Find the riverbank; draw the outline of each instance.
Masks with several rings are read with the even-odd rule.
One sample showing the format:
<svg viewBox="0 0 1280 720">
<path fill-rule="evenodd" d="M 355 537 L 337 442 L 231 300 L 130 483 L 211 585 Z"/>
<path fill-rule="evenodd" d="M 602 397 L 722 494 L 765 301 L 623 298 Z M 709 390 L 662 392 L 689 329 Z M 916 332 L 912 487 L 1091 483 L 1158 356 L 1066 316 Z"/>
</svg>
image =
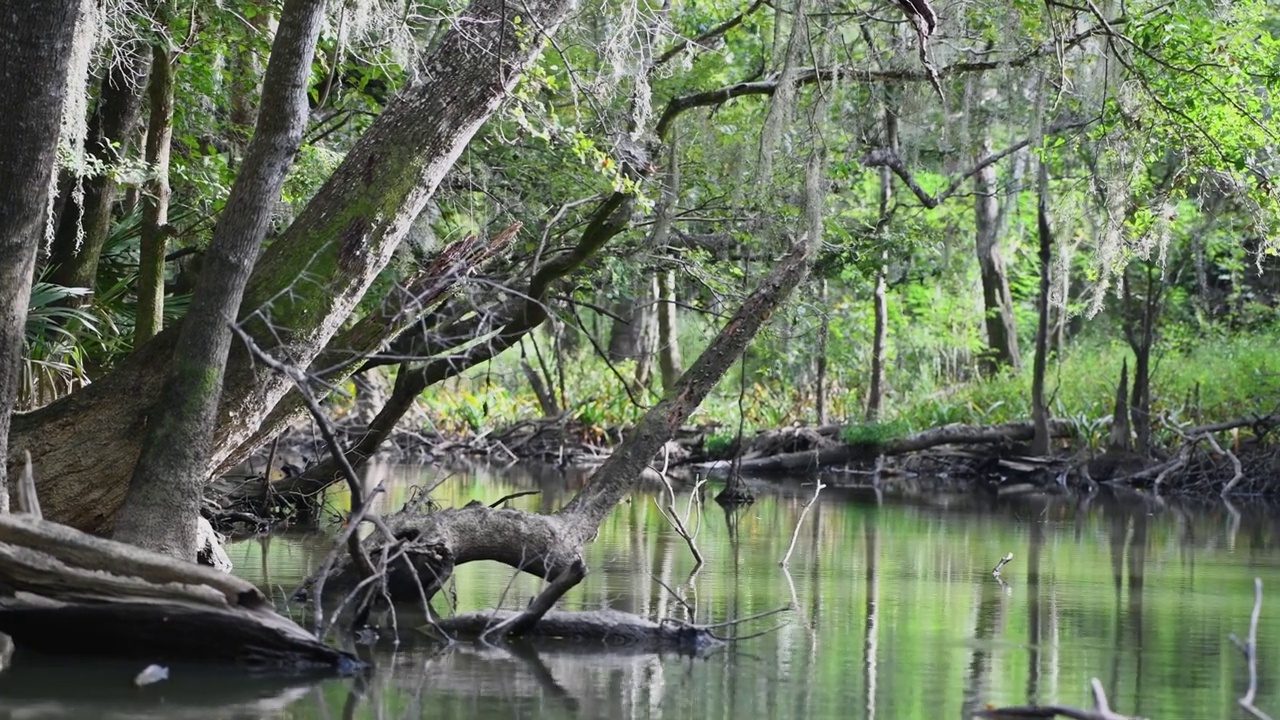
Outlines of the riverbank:
<svg viewBox="0 0 1280 720">
<path fill-rule="evenodd" d="M 820 473 L 842 478 L 842 484 L 880 488 L 902 483 L 1003 496 L 1024 493 L 1094 492 L 1099 485 L 1181 496 L 1271 496 L 1280 492 L 1280 447 L 1270 433 L 1280 422 L 1279 414 L 1197 426 L 1159 426 L 1158 437 L 1178 439 L 1144 454 L 1092 444 L 1098 425 L 1051 421 L 1052 453 L 1038 457 L 1028 450 L 1034 427 L 1028 422 L 975 425 L 951 424 L 915 433 L 896 434 L 886 425 L 797 426 L 756 433 L 725 445 L 721 426 L 682 426 L 651 466 L 678 479 L 706 476 L 721 482 L 743 477 L 803 479 Z M 501 430 L 474 434 L 399 432 L 392 435 L 381 457 L 389 461 L 427 465 L 486 464 L 498 467 L 531 463 L 560 468 L 591 468 L 605 461 L 627 430 L 603 430 L 563 418 L 521 421 Z M 286 519 L 300 508 L 297 498 L 319 498 L 330 482 L 307 473 L 325 451 L 309 424 L 297 426 L 249 460 L 238 473 L 215 485 L 212 494 L 225 520 Z M 338 422 L 334 428 L 344 444 L 356 443 L 365 428 L 353 422 Z M 319 507 L 301 507 L 313 515 Z"/>
</svg>

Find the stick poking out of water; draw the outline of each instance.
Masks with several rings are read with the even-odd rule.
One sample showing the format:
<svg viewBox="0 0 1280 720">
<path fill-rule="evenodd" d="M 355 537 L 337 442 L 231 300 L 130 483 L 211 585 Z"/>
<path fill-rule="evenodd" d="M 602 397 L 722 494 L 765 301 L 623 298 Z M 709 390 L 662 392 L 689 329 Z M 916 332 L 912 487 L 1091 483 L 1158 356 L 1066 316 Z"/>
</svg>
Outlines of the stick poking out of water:
<svg viewBox="0 0 1280 720">
<path fill-rule="evenodd" d="M 1009 552 L 1001 559 L 999 561 L 992 571 L 992 575 L 998 579 L 1001 575 L 1001 569 L 1007 564 L 1012 561 L 1013 557 L 1012 552 Z"/>
<path fill-rule="evenodd" d="M 1238 700 L 1238 705 L 1252 716 L 1261 720 L 1271 720 L 1269 715 L 1255 706 L 1254 702 L 1257 693 L 1258 679 L 1256 645 L 1257 628 L 1259 623 L 1263 594 L 1261 577 L 1256 577 L 1255 582 L 1255 602 L 1252 610 L 1249 630 L 1247 638 L 1242 642 L 1233 632 L 1229 637 L 1246 658 L 1248 669 L 1249 684 L 1245 695 Z"/>
<path fill-rule="evenodd" d="M 811 507 L 817 500 L 822 489 L 826 487 L 821 481 L 815 480 L 815 487 L 813 495 L 803 508 L 793 532 L 788 550 L 778 565 L 783 568 L 787 568 L 799 534 L 802 525 Z"/>
</svg>

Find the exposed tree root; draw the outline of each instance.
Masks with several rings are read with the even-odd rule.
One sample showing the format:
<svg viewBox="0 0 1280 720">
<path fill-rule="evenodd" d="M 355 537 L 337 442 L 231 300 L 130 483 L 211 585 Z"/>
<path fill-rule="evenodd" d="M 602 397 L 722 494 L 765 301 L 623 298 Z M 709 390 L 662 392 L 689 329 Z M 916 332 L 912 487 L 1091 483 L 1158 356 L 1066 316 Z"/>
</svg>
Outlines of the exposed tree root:
<svg viewBox="0 0 1280 720">
<path fill-rule="evenodd" d="M 360 665 L 353 657 L 330 647 L 280 615 L 256 587 L 239 578 L 128 545 L 98 538 L 30 516 L 0 516 L 0 631 L 11 636 L 18 647 L 49 652 L 136 657 L 154 661 L 222 661 L 247 665 L 351 671 Z"/>
</svg>

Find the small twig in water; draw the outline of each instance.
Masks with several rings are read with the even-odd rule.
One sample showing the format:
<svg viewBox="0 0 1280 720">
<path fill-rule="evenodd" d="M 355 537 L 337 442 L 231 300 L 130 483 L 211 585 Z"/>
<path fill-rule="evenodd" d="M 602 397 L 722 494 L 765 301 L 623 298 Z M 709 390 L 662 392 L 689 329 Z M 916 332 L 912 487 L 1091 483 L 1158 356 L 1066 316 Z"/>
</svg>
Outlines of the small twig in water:
<svg viewBox="0 0 1280 720">
<path fill-rule="evenodd" d="M 686 608 L 692 618 L 695 613 L 695 611 L 691 604 L 684 599 L 681 595 L 658 577 L 651 572 L 650 577 L 658 584 L 675 598 L 682 605 Z"/>
<path fill-rule="evenodd" d="M 735 619 L 712 624 L 703 625 L 699 626 L 706 629 L 712 629 L 724 627 L 730 627 L 779 614 L 786 612 L 792 609 L 789 605 L 766 611 L 742 618 Z"/>
<path fill-rule="evenodd" d="M 821 491 L 825 486 L 821 481 L 815 481 L 815 489 L 813 495 L 803 508 L 793 532 L 788 550 L 779 564 L 783 569 L 787 567 L 797 541 L 798 535 L 802 525 L 811 507 L 817 500 Z"/>
</svg>

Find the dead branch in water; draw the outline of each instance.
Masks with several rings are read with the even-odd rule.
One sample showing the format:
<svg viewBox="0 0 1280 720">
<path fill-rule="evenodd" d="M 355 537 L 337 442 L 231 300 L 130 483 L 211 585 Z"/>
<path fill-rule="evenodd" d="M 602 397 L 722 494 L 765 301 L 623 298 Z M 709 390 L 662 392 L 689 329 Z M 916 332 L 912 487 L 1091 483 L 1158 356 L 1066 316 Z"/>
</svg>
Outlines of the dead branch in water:
<svg viewBox="0 0 1280 720">
<path fill-rule="evenodd" d="M 820 492 L 826 486 L 819 481 L 815 483 L 815 489 L 811 498 L 802 509 L 800 516 L 793 531 L 789 547 L 786 553 L 778 565 L 784 569 L 788 567 L 790 558 L 792 554 L 802 525 L 811 507 L 818 499 Z"/>
<path fill-rule="evenodd" d="M 679 515 L 676 506 L 676 496 L 667 473 L 669 464 L 669 453 L 664 445 L 664 461 L 662 470 L 657 473 L 660 478 L 666 493 L 666 504 L 665 508 L 656 496 L 653 500 L 660 513 L 687 544 L 695 560 L 695 565 L 690 575 L 697 573 L 704 563 L 704 559 L 696 543 L 696 537 L 702 525 L 701 506 L 699 495 L 702 487 L 706 480 L 701 480 L 695 485 L 683 517 Z M 691 533 L 687 527 L 696 502 L 699 512 L 697 529 Z"/>
<path fill-rule="evenodd" d="M 1249 631 L 1246 640 L 1242 642 L 1233 632 L 1229 637 L 1246 658 L 1249 682 L 1246 694 L 1237 701 L 1240 707 L 1259 720 L 1271 720 L 1270 716 L 1255 706 L 1254 702 L 1256 698 L 1258 682 L 1256 637 L 1260 618 L 1263 594 L 1261 577 L 1256 577 L 1255 582 L 1255 599 L 1251 615 Z"/>
</svg>

